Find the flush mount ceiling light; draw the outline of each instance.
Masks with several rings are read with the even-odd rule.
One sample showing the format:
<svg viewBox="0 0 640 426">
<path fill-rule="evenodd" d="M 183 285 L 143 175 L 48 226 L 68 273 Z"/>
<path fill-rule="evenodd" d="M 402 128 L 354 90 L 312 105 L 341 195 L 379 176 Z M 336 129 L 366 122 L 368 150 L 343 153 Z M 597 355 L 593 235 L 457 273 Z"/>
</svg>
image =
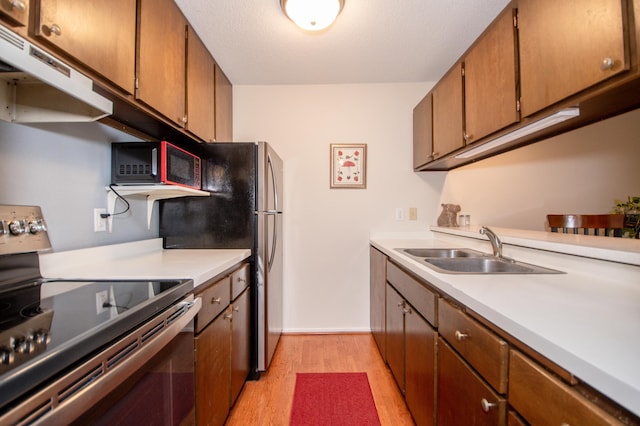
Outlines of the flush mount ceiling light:
<svg viewBox="0 0 640 426">
<path fill-rule="evenodd" d="M 345 0 L 280 0 L 281 7 L 287 17 L 299 27 L 308 31 L 319 31 L 330 26 L 335 20 L 344 7 Z"/>
</svg>

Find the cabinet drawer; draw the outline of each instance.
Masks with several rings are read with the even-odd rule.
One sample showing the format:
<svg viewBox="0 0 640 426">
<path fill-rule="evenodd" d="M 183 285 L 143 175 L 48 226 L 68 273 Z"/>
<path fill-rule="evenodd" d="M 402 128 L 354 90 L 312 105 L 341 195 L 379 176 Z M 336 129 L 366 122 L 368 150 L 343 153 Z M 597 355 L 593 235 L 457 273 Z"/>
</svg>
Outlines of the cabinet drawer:
<svg viewBox="0 0 640 426">
<path fill-rule="evenodd" d="M 195 323 L 196 333 L 198 333 L 221 312 L 230 304 L 230 277 L 228 276 L 208 287 L 198 295 L 202 297 L 202 307 L 199 313 L 197 314 Z"/>
<path fill-rule="evenodd" d="M 387 270 L 387 281 L 392 284 L 413 307 L 416 310 L 428 321 L 433 325 L 437 326 L 436 304 L 437 298 L 436 294 L 428 289 L 418 281 L 403 271 L 397 266 L 392 263 L 388 263 Z"/>
<path fill-rule="evenodd" d="M 249 272 L 249 264 L 244 264 L 243 266 L 234 272 L 231 277 L 231 300 L 235 300 L 244 290 L 249 284 L 250 277 Z"/>
<path fill-rule="evenodd" d="M 495 425 L 504 426 L 506 422 L 507 403 L 505 398 L 498 395 L 468 365 L 442 339 L 438 339 L 437 372 L 438 377 L 437 384 L 437 424 L 442 425 Z"/>
<path fill-rule="evenodd" d="M 484 378 L 484 379 L 500 393 L 505 394 L 507 390 L 508 344 L 486 328 L 452 305 L 442 299 L 439 303 L 438 313 L 439 319 L 439 332 Z"/>
<path fill-rule="evenodd" d="M 589 401 L 572 388 L 553 376 L 517 351 L 512 350 L 510 354 L 510 379 L 508 399 L 510 403 L 526 421 L 532 424 L 605 425 L 620 424 L 617 420 Z"/>
</svg>

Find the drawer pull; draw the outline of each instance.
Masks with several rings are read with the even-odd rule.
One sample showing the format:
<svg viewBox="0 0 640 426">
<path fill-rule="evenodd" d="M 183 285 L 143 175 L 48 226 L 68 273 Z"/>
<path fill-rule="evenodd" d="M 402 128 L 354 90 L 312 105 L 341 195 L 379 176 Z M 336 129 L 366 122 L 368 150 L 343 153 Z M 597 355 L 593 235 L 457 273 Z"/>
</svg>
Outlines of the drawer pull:
<svg viewBox="0 0 640 426">
<path fill-rule="evenodd" d="M 231 319 L 233 315 L 230 312 L 229 314 L 225 314 L 224 317 L 225 321 L 227 319 Z"/>
<path fill-rule="evenodd" d="M 240 277 L 238 277 L 237 280 L 237 282 L 241 282 L 242 283 L 246 282 L 246 280 L 244 278 Z"/>
<path fill-rule="evenodd" d="M 483 398 L 482 397 L 481 404 L 482 410 L 486 413 L 487 413 L 493 408 L 498 406 L 496 405 L 498 404 L 489 402 L 487 399 Z"/>
<path fill-rule="evenodd" d="M 25 3 L 21 0 L 12 0 L 10 3 L 11 7 L 20 11 L 24 11 L 25 9 Z"/>
<path fill-rule="evenodd" d="M 455 336 L 456 340 L 461 341 L 465 340 L 470 336 L 466 333 L 463 333 L 458 330 L 455 331 Z"/>
<path fill-rule="evenodd" d="M 403 309 L 403 313 L 406 314 L 412 314 L 412 309 L 410 307 L 406 307 L 404 308 Z"/>
<path fill-rule="evenodd" d="M 607 57 L 602 60 L 600 67 L 602 71 L 611 70 L 613 67 L 615 63 L 615 62 L 612 58 L 608 57 Z"/>
<path fill-rule="evenodd" d="M 235 306 L 234 308 L 233 306 L 233 311 L 235 312 L 239 312 L 239 307 Z"/>
<path fill-rule="evenodd" d="M 210 303 L 213 304 L 220 304 L 222 299 L 220 298 L 222 297 L 216 297 L 212 298 Z"/>
</svg>

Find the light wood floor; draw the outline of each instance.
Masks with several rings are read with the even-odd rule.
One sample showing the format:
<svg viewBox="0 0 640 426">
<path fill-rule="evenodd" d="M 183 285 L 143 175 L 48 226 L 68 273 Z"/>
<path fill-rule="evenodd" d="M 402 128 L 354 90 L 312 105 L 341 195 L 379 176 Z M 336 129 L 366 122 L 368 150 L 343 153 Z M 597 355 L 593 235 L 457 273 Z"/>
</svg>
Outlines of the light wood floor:
<svg viewBox="0 0 640 426">
<path fill-rule="evenodd" d="M 230 426 L 265 425 L 288 425 L 294 391 L 296 372 L 366 372 L 368 377 L 380 420 L 382 425 L 410 425 L 414 424 L 398 388 L 389 370 L 382 359 L 371 334 L 341 334 L 315 335 L 282 335 L 268 372 L 262 374 L 260 380 L 247 382 L 232 411 L 226 424 Z"/>
</svg>

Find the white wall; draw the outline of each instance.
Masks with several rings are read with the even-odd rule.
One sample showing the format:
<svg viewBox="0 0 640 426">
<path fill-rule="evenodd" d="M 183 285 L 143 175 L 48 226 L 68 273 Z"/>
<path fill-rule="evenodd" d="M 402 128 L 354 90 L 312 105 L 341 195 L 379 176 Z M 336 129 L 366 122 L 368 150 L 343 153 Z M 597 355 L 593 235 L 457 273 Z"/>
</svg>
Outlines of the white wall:
<svg viewBox="0 0 640 426">
<path fill-rule="evenodd" d="M 98 123 L 83 123 L 24 125 L 0 122 L 0 204 L 35 205 L 41 206 L 54 251 L 59 251 L 154 238 L 158 236 L 157 207 L 154 213 L 151 229 L 147 229 L 146 218 L 146 202 L 130 198 L 131 208 L 129 213 L 114 218 L 113 233 L 104 232 L 93 233 L 93 208 L 107 208 L 106 186 L 110 183 L 111 142 L 138 140 L 133 137 Z M 117 212 L 123 208 L 122 204 L 116 203 Z"/>
<path fill-rule="evenodd" d="M 432 86 L 428 83 L 406 84 L 337 85 L 319 86 L 234 86 L 234 141 L 265 140 L 272 144 L 284 161 L 285 248 L 284 323 L 286 331 L 324 331 L 369 330 L 368 235 L 373 230 L 425 230 L 434 220 L 445 173 L 417 174 L 412 171 L 412 109 Z M 331 143 L 367 143 L 367 189 L 329 189 L 329 147 Z M 418 221 L 395 222 L 394 209 L 418 208 Z"/>
<path fill-rule="evenodd" d="M 471 222 L 475 224 L 545 231 L 546 215 L 556 213 L 608 213 L 615 205 L 614 200 L 640 195 L 640 109 L 578 129 L 571 132 L 451 171 L 447 174 L 441 201 L 460 204 L 464 212 L 471 215 Z"/>
<path fill-rule="evenodd" d="M 368 258 L 368 234 L 373 231 L 423 230 L 436 223 L 441 202 L 459 203 L 475 224 L 543 230 L 547 212 L 608 212 L 615 199 L 640 194 L 639 142 L 640 110 L 635 111 L 514 151 L 451 171 L 414 173 L 412 169 L 412 109 L 433 84 L 404 84 L 312 86 L 234 86 L 234 139 L 238 141 L 266 140 L 273 144 L 285 162 L 285 331 L 336 331 L 369 329 Z M 369 152 L 367 190 L 329 189 L 329 143 L 367 143 Z M 418 222 L 395 222 L 395 207 L 418 207 Z"/>
</svg>

